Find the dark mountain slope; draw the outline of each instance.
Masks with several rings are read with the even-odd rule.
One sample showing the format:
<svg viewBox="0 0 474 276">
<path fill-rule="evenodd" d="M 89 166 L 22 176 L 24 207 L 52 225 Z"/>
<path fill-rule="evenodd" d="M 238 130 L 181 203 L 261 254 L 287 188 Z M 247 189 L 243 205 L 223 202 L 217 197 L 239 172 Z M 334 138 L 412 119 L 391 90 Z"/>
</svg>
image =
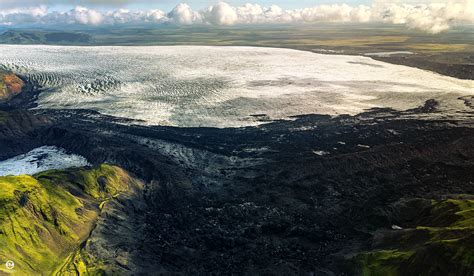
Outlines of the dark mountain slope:
<svg viewBox="0 0 474 276">
<path fill-rule="evenodd" d="M 63 31 L 59 32 L 55 31 L 35 31 L 13 30 L 8 30 L 0 35 L 0 44 L 43 44 L 66 45 L 86 45 L 91 43 L 92 39 L 91 35 L 79 32 L 67 32 Z"/>
</svg>

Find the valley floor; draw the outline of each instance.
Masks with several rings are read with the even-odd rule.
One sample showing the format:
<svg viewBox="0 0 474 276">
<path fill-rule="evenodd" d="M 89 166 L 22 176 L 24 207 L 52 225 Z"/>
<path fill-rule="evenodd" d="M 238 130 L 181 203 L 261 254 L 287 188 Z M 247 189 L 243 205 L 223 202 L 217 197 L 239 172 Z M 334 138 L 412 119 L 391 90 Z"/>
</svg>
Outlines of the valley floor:
<svg viewBox="0 0 474 276">
<path fill-rule="evenodd" d="M 145 183 L 142 201 L 134 207 L 132 199 L 117 201 L 113 212 L 100 219 L 99 225 L 90 236 L 100 247 L 85 247 L 85 264 L 93 267 L 92 260 L 107 264 L 107 269 L 119 274 L 170 272 L 179 272 L 188 274 L 231 273 L 307 274 L 330 275 L 341 273 L 375 275 L 388 272 L 408 276 L 407 268 L 413 268 L 417 275 L 455 271 L 454 275 L 470 275 L 474 268 L 472 257 L 474 174 L 474 133 L 472 113 L 463 114 L 460 120 L 431 115 L 438 113 L 436 101 L 428 101 L 424 106 L 403 112 L 386 109 L 377 109 L 354 116 L 306 115 L 253 127 L 220 129 L 216 128 L 195 128 L 155 127 L 124 124 L 123 120 L 84 110 L 3 111 L 0 133 L 1 159 L 7 159 L 43 145 L 56 146 L 84 157 L 95 167 L 106 162 L 122 167 Z M 131 228 L 125 224 L 116 229 L 117 223 L 132 218 L 143 227 Z M 444 259 L 433 269 L 432 260 Z M 413 239 L 407 245 L 399 241 Z"/>
</svg>

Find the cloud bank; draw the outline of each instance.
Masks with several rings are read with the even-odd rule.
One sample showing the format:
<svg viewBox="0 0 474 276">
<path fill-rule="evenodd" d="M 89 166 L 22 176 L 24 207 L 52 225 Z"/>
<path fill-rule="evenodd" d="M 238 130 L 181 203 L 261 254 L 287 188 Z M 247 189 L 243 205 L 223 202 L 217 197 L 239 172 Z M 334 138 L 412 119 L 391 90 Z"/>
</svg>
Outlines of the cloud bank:
<svg viewBox="0 0 474 276">
<path fill-rule="evenodd" d="M 364 5 L 352 6 L 345 4 L 321 5 L 306 8 L 287 10 L 275 5 L 264 7 L 258 4 L 247 4 L 240 6 L 233 6 L 224 2 L 220 2 L 205 9 L 199 10 L 193 10 L 188 4 L 180 3 L 169 12 L 155 9 L 136 11 L 125 9 L 106 11 L 100 11 L 80 6 L 65 12 L 51 11 L 45 5 L 27 8 L 13 8 L 0 10 L 0 25 L 14 25 L 37 24 L 53 25 L 66 24 L 100 25 L 105 24 L 128 24 L 132 23 L 145 24 L 156 24 L 165 23 L 183 25 L 199 24 L 220 25 L 253 24 L 302 24 L 326 22 L 356 23 L 365 22 L 381 22 L 395 24 L 403 24 L 409 27 L 431 33 L 437 33 L 445 31 L 457 24 L 474 24 L 474 0 L 453 0 L 436 3 L 428 3 L 424 1 L 420 4 L 395 1 L 375 0 L 373 4 L 369 6 Z"/>
</svg>

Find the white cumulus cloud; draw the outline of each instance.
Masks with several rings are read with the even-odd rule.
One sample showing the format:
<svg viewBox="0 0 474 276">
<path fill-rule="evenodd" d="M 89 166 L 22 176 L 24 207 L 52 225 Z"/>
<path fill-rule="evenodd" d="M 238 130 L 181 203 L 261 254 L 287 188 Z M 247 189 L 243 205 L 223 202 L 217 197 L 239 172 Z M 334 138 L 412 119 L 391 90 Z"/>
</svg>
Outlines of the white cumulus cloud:
<svg viewBox="0 0 474 276">
<path fill-rule="evenodd" d="M 81 24 L 90 25 L 140 23 L 149 24 L 169 23 L 186 25 L 195 24 L 227 25 L 242 24 L 270 24 L 303 23 L 307 24 L 323 22 L 383 22 L 391 24 L 402 24 L 412 28 L 432 33 L 438 33 L 450 29 L 453 25 L 466 23 L 474 24 L 474 0 L 441 0 L 435 3 L 424 0 L 397 0 L 393 1 L 383 0 L 375 0 L 371 6 L 362 5 L 354 6 L 343 4 L 321 5 L 299 9 L 286 10 L 274 5 L 267 7 L 250 3 L 239 6 L 233 6 L 225 2 L 220 2 L 201 10 L 194 10 L 188 4 L 180 3 L 169 12 L 156 9 L 137 11 L 131 11 L 127 9 L 121 9 L 109 11 L 102 11 L 80 6 L 65 12 L 51 11 L 45 6 L 25 8 L 13 8 L 0 10 L 0 25 L 43 24 Z"/>
<path fill-rule="evenodd" d="M 179 3 L 170 13 L 169 11 L 168 16 L 171 22 L 174 22 L 180 24 L 185 24 L 187 25 L 195 23 L 201 23 L 201 15 L 200 13 L 193 10 L 189 5 L 184 3 Z"/>
<path fill-rule="evenodd" d="M 215 24 L 222 25 L 230 25 L 235 24 L 238 20 L 239 19 L 235 8 L 224 2 L 219 2 L 218 4 L 213 6 L 209 7 L 207 11 L 204 15 L 208 22 Z"/>
<path fill-rule="evenodd" d="M 103 23 L 103 15 L 99 12 L 95 10 L 88 9 L 84 7 L 79 6 L 70 12 L 70 14 L 69 18 L 73 20 L 73 23 L 85 24 L 96 25 Z"/>
<path fill-rule="evenodd" d="M 290 10 L 284 10 L 278 6 L 274 5 L 267 8 L 257 4 L 247 4 L 238 7 L 234 7 L 224 2 L 219 3 L 209 7 L 202 15 L 204 22 L 212 24 L 224 25 L 239 24 L 250 24 L 271 23 L 275 24 L 288 23 L 305 23 L 328 22 L 366 22 L 370 20 L 370 7 L 366 6 L 359 6 L 353 7 L 345 4 L 331 5 L 322 5 L 309 8 Z"/>
<path fill-rule="evenodd" d="M 474 23 L 474 0 L 461 0 L 457 1 L 450 1 L 427 4 L 412 4 L 390 3 L 386 3 L 383 1 L 378 1 L 373 5 L 373 10 L 377 11 L 376 15 L 379 17 L 374 19 L 377 19 L 386 22 L 396 24 L 405 24 L 410 27 L 426 31 L 432 33 L 438 33 L 449 29 L 453 24 L 460 23 Z"/>
</svg>

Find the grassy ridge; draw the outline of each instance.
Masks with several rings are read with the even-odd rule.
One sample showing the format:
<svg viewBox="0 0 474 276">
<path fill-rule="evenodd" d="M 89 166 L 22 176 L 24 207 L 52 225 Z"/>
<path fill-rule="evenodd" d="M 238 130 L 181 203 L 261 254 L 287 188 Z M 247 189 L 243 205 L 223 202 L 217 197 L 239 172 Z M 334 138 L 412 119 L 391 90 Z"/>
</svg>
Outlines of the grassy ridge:
<svg viewBox="0 0 474 276">
<path fill-rule="evenodd" d="M 100 212 L 101 204 L 117 194 L 128 191 L 135 182 L 125 171 L 117 167 L 106 165 L 102 165 L 93 169 L 73 169 L 62 171 L 50 171 L 31 176 L 10 176 L 0 177 L 0 240 L 0 259 L 3 263 L 7 260 L 12 260 L 16 263 L 14 273 L 19 275 L 32 274 L 53 274 L 61 267 L 71 254 L 75 254 L 79 246 L 89 235 Z M 0 274 L 13 272 L 1 265 Z"/>
<path fill-rule="evenodd" d="M 471 275 L 474 271 L 474 199 L 466 196 L 462 197 L 431 202 L 429 206 L 421 208 L 417 199 L 407 204 L 413 208 L 420 208 L 417 212 L 421 214 L 413 221 L 408 223 L 409 228 L 384 232 L 378 242 L 379 249 L 358 255 L 355 259 L 363 275 Z M 405 208 L 404 212 L 411 212 Z"/>
</svg>

